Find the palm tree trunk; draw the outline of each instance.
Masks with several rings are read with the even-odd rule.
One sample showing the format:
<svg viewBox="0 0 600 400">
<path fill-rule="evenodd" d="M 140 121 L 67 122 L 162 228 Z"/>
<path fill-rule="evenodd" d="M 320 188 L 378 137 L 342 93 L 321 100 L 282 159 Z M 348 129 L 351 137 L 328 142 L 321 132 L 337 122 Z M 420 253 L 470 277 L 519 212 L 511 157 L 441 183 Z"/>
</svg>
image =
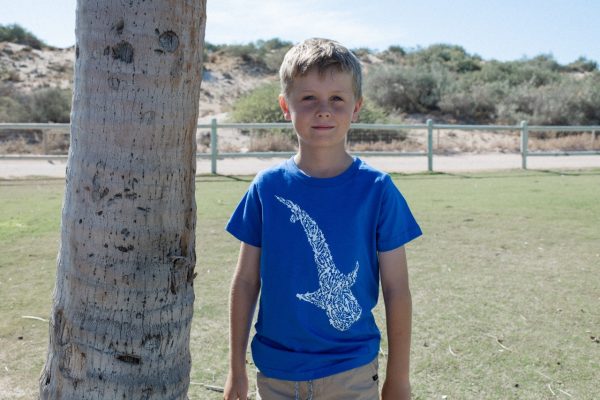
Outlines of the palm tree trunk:
<svg viewBox="0 0 600 400">
<path fill-rule="evenodd" d="M 200 89 L 206 1 L 150 0 L 78 0 L 76 28 L 77 42 L 71 136 L 56 283 L 51 317 L 48 356 L 40 381 L 40 396 L 44 399 L 181 399 L 187 397 L 191 362 L 189 340 L 194 298 L 193 284 L 195 260 L 195 139 Z"/>
</svg>

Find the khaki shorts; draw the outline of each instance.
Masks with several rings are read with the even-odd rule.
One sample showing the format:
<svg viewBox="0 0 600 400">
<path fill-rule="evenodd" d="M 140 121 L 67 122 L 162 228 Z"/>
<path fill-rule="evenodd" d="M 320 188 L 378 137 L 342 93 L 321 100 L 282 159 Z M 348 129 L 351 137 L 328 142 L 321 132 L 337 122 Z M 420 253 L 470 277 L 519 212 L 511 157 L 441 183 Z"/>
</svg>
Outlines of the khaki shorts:
<svg viewBox="0 0 600 400">
<path fill-rule="evenodd" d="M 298 382 L 268 378 L 258 371 L 257 376 L 257 399 L 262 400 L 356 400 L 379 400 L 378 375 L 378 361 L 376 357 L 371 363 L 348 371 L 315 380 Z"/>
</svg>

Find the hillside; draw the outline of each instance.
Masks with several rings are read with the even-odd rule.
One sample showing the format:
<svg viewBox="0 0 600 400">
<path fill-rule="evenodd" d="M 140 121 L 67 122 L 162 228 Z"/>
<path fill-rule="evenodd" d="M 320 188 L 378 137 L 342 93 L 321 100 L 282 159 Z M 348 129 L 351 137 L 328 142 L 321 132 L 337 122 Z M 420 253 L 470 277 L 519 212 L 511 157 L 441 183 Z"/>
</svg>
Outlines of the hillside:
<svg viewBox="0 0 600 400">
<path fill-rule="evenodd" d="M 427 48 L 408 51 L 394 46 L 376 53 L 366 49 L 354 50 L 363 63 L 365 104 L 361 113 L 361 122 L 422 123 L 430 117 L 437 122 L 477 124 L 517 124 L 524 119 L 531 125 L 600 125 L 600 72 L 595 62 L 581 58 L 568 65 L 559 65 L 551 56 L 541 55 L 534 58 L 507 62 L 484 60 L 468 53 L 461 46 L 433 45 Z M 73 76 L 74 48 L 62 49 L 43 47 L 36 49 L 26 45 L 0 41 L 0 122 L 68 122 Z M 231 111 L 236 100 L 268 81 L 276 85 L 278 65 L 291 44 L 277 39 L 241 45 L 205 45 L 204 71 L 199 108 L 199 122 L 209 122 L 212 117 L 224 121 L 235 117 Z M 519 148 L 517 136 L 450 131 L 437 135 L 436 150 L 445 153 L 494 151 L 513 152 Z M 423 135 L 400 132 L 390 135 L 352 135 L 350 145 L 353 150 L 388 150 L 417 151 L 425 146 Z M 293 149 L 296 140 L 283 138 L 255 138 L 236 130 L 220 130 L 219 148 L 223 151 L 272 151 Z M 600 147 L 600 141 L 552 133 L 539 136 L 543 141 L 532 137 L 531 149 L 593 150 Z M 4 132 L 0 140 L 0 153 L 40 153 L 43 141 L 41 135 L 34 137 Z M 275 100 L 270 95 L 244 102 L 248 112 L 242 122 L 248 122 L 271 106 L 270 115 L 280 116 Z M 206 151 L 209 144 L 208 132 L 199 132 L 198 151 Z M 50 151 L 65 153 L 69 142 L 65 140 L 50 145 Z"/>
<path fill-rule="evenodd" d="M 38 89 L 50 88 L 71 89 L 75 56 L 74 47 L 63 49 L 46 48 L 39 50 L 23 45 L 6 42 L 0 42 L 0 95 L 18 96 L 24 94 L 29 94 Z M 210 116 L 221 115 L 229 109 L 234 100 L 244 93 L 266 81 L 276 79 L 276 75 L 240 58 L 215 52 L 209 54 L 204 63 L 204 69 L 199 114 L 201 120 Z"/>
<path fill-rule="evenodd" d="M 378 53 L 367 49 L 354 49 L 365 67 L 363 90 L 370 103 L 377 107 L 378 116 L 373 122 L 422 119 L 426 116 L 438 121 L 464 123 L 491 124 L 515 124 L 523 120 L 540 125 L 600 125 L 600 71 L 596 62 L 582 58 L 563 66 L 550 55 L 540 55 L 530 59 L 503 62 L 483 59 L 466 51 L 460 46 L 440 44 L 417 50 L 406 50 L 396 45 Z M 23 96 L 33 96 L 46 89 L 45 97 L 66 97 L 72 84 L 74 48 L 58 49 L 43 47 L 39 50 L 26 45 L 4 42 L 0 42 L 0 121 L 10 119 L 23 122 L 68 119 L 68 110 L 61 116 L 50 118 L 44 115 L 32 120 L 31 114 L 41 107 L 35 101 L 23 100 Z M 284 54 L 292 43 L 276 39 L 241 45 L 219 45 L 205 44 L 204 72 L 199 117 L 219 116 L 228 111 L 239 96 L 268 81 L 276 81 L 276 72 Z M 52 99 L 37 102 L 55 103 Z M 16 116 L 18 110 L 22 115 Z"/>
</svg>

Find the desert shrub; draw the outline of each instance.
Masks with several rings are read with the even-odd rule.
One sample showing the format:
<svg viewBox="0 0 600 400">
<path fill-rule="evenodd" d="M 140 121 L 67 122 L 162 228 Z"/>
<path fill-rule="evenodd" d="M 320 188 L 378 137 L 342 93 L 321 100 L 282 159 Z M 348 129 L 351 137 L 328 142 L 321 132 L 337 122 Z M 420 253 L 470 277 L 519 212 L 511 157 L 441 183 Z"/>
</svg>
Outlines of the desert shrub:
<svg viewBox="0 0 600 400">
<path fill-rule="evenodd" d="M 271 82 L 258 87 L 239 98 L 234 103 L 230 115 L 230 119 L 235 122 L 251 123 L 254 122 L 263 123 L 286 122 L 278 102 L 278 97 L 280 93 L 280 87 L 279 82 Z M 288 129 L 257 129 L 251 135 L 250 151 L 283 151 L 292 150 L 296 142 L 296 137 L 293 131 Z"/>
<path fill-rule="evenodd" d="M 288 41 L 284 41 L 278 38 L 273 38 L 268 40 L 258 40 L 256 43 L 257 48 L 263 51 L 269 51 L 283 49 L 289 49 L 292 45 L 292 43 Z"/>
<path fill-rule="evenodd" d="M 351 49 L 352 53 L 356 55 L 359 59 L 367 59 L 365 58 L 374 53 L 373 52 L 371 49 L 364 47 L 359 48 Z"/>
<path fill-rule="evenodd" d="M 29 113 L 27 109 L 18 101 L 8 96 L 0 97 L 0 122 L 9 123 L 27 122 Z"/>
<path fill-rule="evenodd" d="M 580 107 L 585 118 L 586 124 L 595 125 L 600 125 L 600 71 L 595 71 L 594 73 L 588 76 L 580 82 L 582 100 Z"/>
<path fill-rule="evenodd" d="M 71 90 L 67 89 L 51 88 L 39 89 L 31 93 L 26 94 L 15 92 L 16 91 L 5 85 L 0 87 L 0 122 L 36 122 L 45 123 L 49 122 L 62 123 L 67 123 L 70 121 L 71 102 Z"/>
<path fill-rule="evenodd" d="M 502 82 L 480 83 L 471 83 L 464 80 L 459 80 L 452 84 L 442 95 L 439 104 L 440 109 L 444 114 L 448 115 L 461 122 L 474 123 L 489 123 L 495 121 L 497 114 L 496 105 L 503 100 L 508 90 L 507 85 Z"/>
<path fill-rule="evenodd" d="M 398 139 L 403 140 L 406 135 L 402 133 L 398 133 L 393 131 L 371 131 L 367 129 L 352 129 L 348 137 L 349 143 L 367 142 L 370 143 L 382 141 L 388 143 L 394 139 Z M 379 124 L 384 124 L 389 122 L 388 113 L 369 98 L 365 98 L 359 114 L 358 123 Z"/>
<path fill-rule="evenodd" d="M 522 86 L 511 88 L 502 102 L 497 105 L 497 122 L 508 124 L 515 124 L 521 121 L 526 120 L 532 123 L 531 118 L 533 114 L 534 110 L 533 104 L 536 98 L 533 88 Z"/>
<path fill-rule="evenodd" d="M 286 53 L 291 47 L 292 43 L 287 41 L 283 41 L 277 38 L 274 38 L 266 41 L 257 40 L 257 47 L 260 52 L 260 58 L 267 69 L 273 72 L 278 71 L 281 64 Z"/>
<path fill-rule="evenodd" d="M 541 60 L 530 62 L 526 60 L 519 61 L 501 62 L 494 60 L 484 64 L 480 71 L 474 72 L 471 78 L 476 81 L 489 82 L 505 82 L 511 86 L 515 86 L 526 85 L 534 87 L 542 86 L 560 80 L 560 73 L 549 63 L 544 64 Z"/>
<path fill-rule="evenodd" d="M 543 70 L 549 71 L 558 72 L 564 69 L 554 58 L 551 54 L 541 54 L 530 59 L 523 60 L 522 62 L 527 65 L 531 67 Z"/>
<path fill-rule="evenodd" d="M 414 66 L 434 65 L 439 64 L 451 71 L 459 73 L 465 73 L 480 70 L 482 61 L 479 56 L 474 56 L 469 54 L 460 46 L 444 44 L 435 44 L 424 49 L 420 49 L 416 51 L 409 53 L 406 57 L 408 63 Z"/>
<path fill-rule="evenodd" d="M 407 53 L 401 46 L 390 46 L 388 49 L 383 51 L 384 52 L 379 53 L 379 57 L 386 63 L 398 64 L 403 62 L 405 57 Z"/>
<path fill-rule="evenodd" d="M 59 123 L 67 123 L 70 121 L 71 101 L 72 99 L 71 90 L 67 89 L 51 88 L 37 90 L 30 94 L 17 96 L 17 99 L 26 110 L 26 122 L 33 122 L 46 123 L 50 122 Z"/>
<path fill-rule="evenodd" d="M 263 62 L 268 71 L 274 72 L 278 71 L 282 63 L 283 59 L 285 55 L 289 49 L 289 47 L 282 47 L 284 48 L 273 49 L 265 53 L 263 57 Z"/>
<path fill-rule="evenodd" d="M 270 72 L 274 72 L 278 70 L 280 65 L 287 50 L 292 46 L 291 42 L 283 41 L 277 38 L 267 40 L 259 40 L 255 42 L 251 42 L 246 44 L 222 45 L 209 45 L 208 52 L 221 52 L 226 55 L 241 58 L 244 62 L 254 64 L 265 69 Z"/>
<path fill-rule="evenodd" d="M 285 120 L 278 103 L 278 96 L 280 92 L 280 86 L 278 82 L 271 82 L 258 87 L 237 99 L 232 106 L 231 119 L 235 122 L 258 122 L 262 123 L 277 122 L 284 122 Z"/>
<path fill-rule="evenodd" d="M 44 122 L 67 123 L 70 121 L 72 94 L 71 90 L 54 88 L 47 89 L 42 89 L 32 94 L 32 110 L 31 114 L 33 122 Z"/>
<path fill-rule="evenodd" d="M 549 85 L 538 88 L 533 91 L 532 102 L 531 106 L 533 114 L 529 117 L 530 123 L 544 125 L 558 125 L 581 124 L 584 118 L 578 106 L 581 99 L 579 95 L 577 85 L 561 84 Z"/>
<path fill-rule="evenodd" d="M 362 105 L 357 122 L 362 123 L 384 123 L 388 122 L 388 115 L 386 111 L 381 107 L 374 103 L 371 99 L 365 98 Z"/>
<path fill-rule="evenodd" d="M 379 106 L 390 111 L 398 111 L 408 113 L 424 113 L 437 110 L 441 94 L 448 82 L 448 72 L 441 66 L 431 66 L 427 67 L 382 65 L 371 69 L 365 77 L 364 89 L 366 96 L 372 99 Z"/>
<path fill-rule="evenodd" d="M 10 42 L 29 46 L 35 49 L 40 49 L 46 46 L 45 45 L 44 42 L 39 39 L 33 34 L 24 28 L 17 24 L 12 24 L 10 25 L 0 25 L 0 42 Z"/>
<path fill-rule="evenodd" d="M 565 77 L 559 82 L 539 87 L 530 87 L 524 86 L 516 88 L 510 91 L 504 100 L 498 107 L 498 116 L 500 121 L 508 123 L 515 123 L 521 120 L 528 120 L 530 124 L 543 125 L 595 125 L 600 123 L 600 78 L 591 77 L 581 80 Z"/>
<path fill-rule="evenodd" d="M 597 62 L 588 59 L 584 57 L 579 57 L 576 61 L 570 63 L 566 66 L 566 70 L 570 72 L 592 72 L 598 70 L 598 66 Z"/>
</svg>

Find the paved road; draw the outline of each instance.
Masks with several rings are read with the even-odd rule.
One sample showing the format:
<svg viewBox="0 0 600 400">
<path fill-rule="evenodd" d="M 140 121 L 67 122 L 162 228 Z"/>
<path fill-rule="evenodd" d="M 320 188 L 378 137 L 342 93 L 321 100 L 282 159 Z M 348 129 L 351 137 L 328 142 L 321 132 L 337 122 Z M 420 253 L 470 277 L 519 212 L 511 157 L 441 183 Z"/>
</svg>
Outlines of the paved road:
<svg viewBox="0 0 600 400">
<path fill-rule="evenodd" d="M 434 172 L 468 172 L 519 169 L 521 165 L 520 154 L 493 154 L 465 154 L 449 156 L 435 156 L 433 163 Z M 65 178 L 66 159 L 46 160 L 34 160 L 0 159 L 0 178 L 9 179 L 17 179 L 29 177 Z M 546 170 L 575 169 L 600 168 L 600 155 L 588 156 L 557 156 L 529 157 L 527 161 L 529 169 Z M 280 162 L 284 158 L 243 158 L 231 159 L 218 160 L 217 173 L 225 175 L 252 175 L 265 168 Z M 388 172 L 413 173 L 427 171 L 427 157 L 362 157 L 365 161 L 374 166 Z M 210 160 L 198 160 L 197 169 L 197 174 L 210 174 Z"/>
</svg>

